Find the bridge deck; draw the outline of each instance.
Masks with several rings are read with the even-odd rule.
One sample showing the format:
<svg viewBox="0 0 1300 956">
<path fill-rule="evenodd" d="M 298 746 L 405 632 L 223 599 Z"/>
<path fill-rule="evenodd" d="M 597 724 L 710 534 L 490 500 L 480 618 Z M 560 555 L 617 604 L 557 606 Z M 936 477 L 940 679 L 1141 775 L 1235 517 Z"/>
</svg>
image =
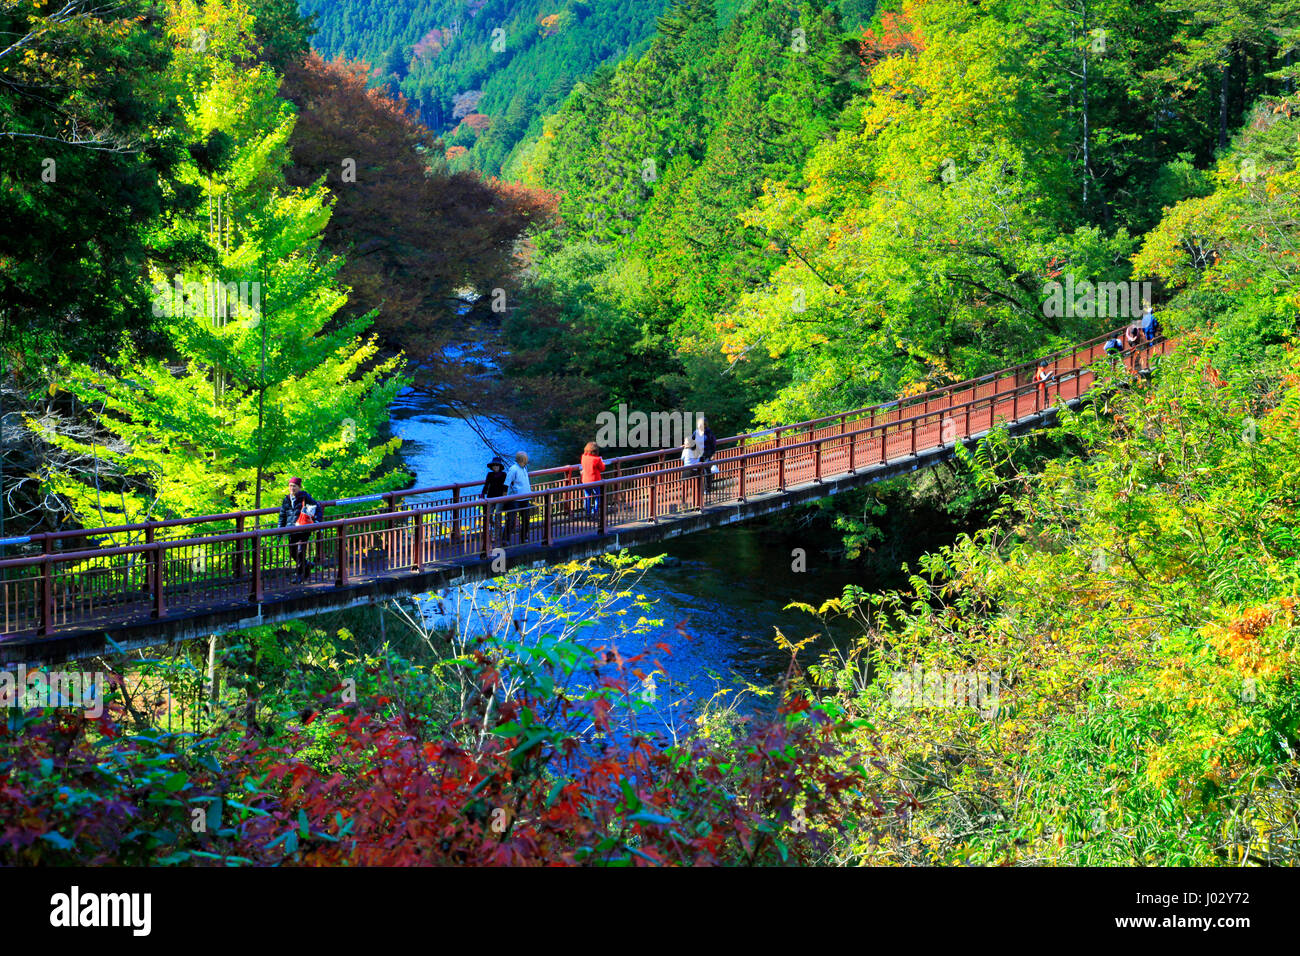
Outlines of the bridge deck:
<svg viewBox="0 0 1300 956">
<path fill-rule="evenodd" d="M 43 553 L 0 562 L 0 660 L 53 660 L 103 651 L 106 635 L 117 634 L 123 646 L 142 646 L 368 602 L 380 595 L 417 593 L 446 584 L 491 576 L 502 564 L 545 563 L 597 552 L 612 543 L 640 544 L 770 511 L 950 456 L 956 441 L 974 438 L 999 423 L 1036 426 L 1056 399 L 1074 403 L 1092 384 L 1104 337 L 1052 358 L 1056 378 L 1045 390 L 1030 380 L 1036 362 L 892 404 L 721 440 L 711 465 L 718 468 L 680 466 L 675 448 L 611 461 L 604 482 L 580 486 L 574 465 L 538 473 L 532 495 L 484 500 L 470 484 L 383 494 L 381 510 L 348 510 L 366 500 L 326 502 L 344 513 L 309 530 L 246 527 L 275 509 L 33 537 Z M 294 548 L 305 548 L 312 565 L 307 581 L 295 582 Z M 513 509 L 514 535 L 504 541 L 502 513 Z M 110 536 L 110 546 L 75 546 L 100 534 Z M 1146 351 L 1163 355 L 1170 343 L 1161 341 Z"/>
</svg>

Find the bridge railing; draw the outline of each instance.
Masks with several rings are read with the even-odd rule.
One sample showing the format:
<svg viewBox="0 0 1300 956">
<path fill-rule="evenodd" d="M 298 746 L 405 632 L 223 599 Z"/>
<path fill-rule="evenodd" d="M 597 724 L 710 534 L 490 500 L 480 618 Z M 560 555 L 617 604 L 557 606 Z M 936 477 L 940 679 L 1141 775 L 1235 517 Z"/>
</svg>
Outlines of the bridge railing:
<svg viewBox="0 0 1300 956">
<path fill-rule="evenodd" d="M 901 420 L 905 412 L 918 408 L 925 412 L 949 404 L 1003 391 L 1010 386 L 1027 384 L 1040 358 L 965 382 L 888 402 L 753 433 L 744 433 L 719 439 L 714 461 L 731 457 L 756 444 L 770 443 L 774 447 L 811 437 L 845 432 L 851 423 L 866 421 L 875 424 Z M 276 506 L 266 508 L 45 533 L 5 540 L 50 553 L 61 549 L 78 551 L 105 548 L 121 545 L 147 544 L 157 540 L 182 540 L 204 533 L 242 532 L 279 513 Z M 481 481 L 455 483 L 322 501 L 327 509 L 355 515 L 390 513 L 417 506 L 481 500 Z M 647 451 L 607 460 L 607 472 L 616 477 L 659 469 L 680 456 L 680 448 Z M 1095 361 L 1102 353 L 1102 344 L 1113 332 L 1088 341 L 1076 347 L 1045 356 L 1058 375 L 1071 373 Z M 580 466 L 569 464 L 530 472 L 533 489 L 570 488 L 575 499 L 580 496 Z"/>
<path fill-rule="evenodd" d="M 1095 378 L 1094 368 L 1076 360 L 1045 388 L 1006 375 L 993 381 L 1006 387 L 990 392 L 979 382 L 951 391 L 945 404 L 929 399 L 856 417 L 833 416 L 794 436 L 764 436 L 701 465 L 685 466 L 652 456 L 635 470 L 579 487 L 560 481 L 526 495 L 489 499 L 441 500 L 388 511 L 344 515 L 306 527 L 256 528 L 176 539 L 161 538 L 119 547 L 57 552 L 0 561 L 0 633 L 54 634 L 61 629 L 93 627 L 117 621 L 152 618 L 292 595 L 300 556 L 310 561 L 306 584 L 344 586 L 354 580 L 423 570 L 436 563 L 490 555 L 494 548 L 516 544 L 502 540 L 508 514 L 520 532 L 527 513 L 528 531 L 518 543 L 544 545 L 667 518 L 714 503 L 735 502 L 842 475 L 946 445 L 1042 410 L 1058 400 L 1079 398 Z M 1154 355 L 1169 350 L 1166 342 L 1149 349 Z"/>
</svg>

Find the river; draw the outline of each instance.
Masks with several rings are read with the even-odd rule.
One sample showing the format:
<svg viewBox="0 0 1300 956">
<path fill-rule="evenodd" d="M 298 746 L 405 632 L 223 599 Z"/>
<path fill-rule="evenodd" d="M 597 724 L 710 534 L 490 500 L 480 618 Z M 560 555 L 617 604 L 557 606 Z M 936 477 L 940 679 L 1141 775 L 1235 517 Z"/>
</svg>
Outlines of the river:
<svg viewBox="0 0 1300 956">
<path fill-rule="evenodd" d="M 747 685 L 770 689 L 785 673 L 790 656 L 776 646 L 775 627 L 793 642 L 824 632 L 820 622 L 804 612 L 784 609 L 792 600 L 815 604 L 839 595 L 846 583 L 866 585 L 862 572 L 835 562 L 824 550 L 838 542 L 823 535 L 784 532 L 760 521 L 679 537 L 637 552 L 645 556 L 666 554 L 670 565 L 649 569 L 637 589 L 656 603 L 655 617 L 664 619 L 664 626 L 645 639 L 648 647 L 659 641 L 672 648 L 658 681 L 661 694 L 669 687 L 682 702 L 682 713 L 689 713 L 724 687 L 737 692 Z M 407 390 L 391 406 L 392 432 L 403 439 L 402 456 L 416 476 L 416 487 L 482 479 L 488 461 L 497 450 L 507 457 L 521 449 L 529 454 L 531 470 L 573 462 L 578 455 L 562 453 L 544 438 L 489 419 L 463 420 L 419 393 Z M 738 709 L 745 714 L 769 708 L 772 700 L 744 693 Z M 803 665 L 813 662 L 818 651 L 831 648 L 826 635 L 799 655 Z M 583 640 L 597 647 L 610 638 L 598 627 L 584 633 Z M 619 647 L 624 657 L 644 649 Z M 801 562 L 794 549 L 804 550 Z"/>
</svg>

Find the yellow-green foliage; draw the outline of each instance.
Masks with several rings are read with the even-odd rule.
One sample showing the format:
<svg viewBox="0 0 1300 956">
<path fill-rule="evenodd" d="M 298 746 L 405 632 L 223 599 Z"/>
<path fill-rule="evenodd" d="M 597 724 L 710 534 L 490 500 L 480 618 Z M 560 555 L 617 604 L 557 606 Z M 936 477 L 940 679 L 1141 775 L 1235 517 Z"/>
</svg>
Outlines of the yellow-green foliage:
<svg viewBox="0 0 1300 956">
<path fill-rule="evenodd" d="M 886 770 L 911 786 L 921 806 L 881 844 L 852 848 L 873 862 L 984 862 L 1206 864 L 1272 859 L 1296 845 L 1297 732 L 1300 727 L 1296 610 L 1300 563 L 1300 512 L 1296 507 L 1300 459 L 1300 360 L 1213 382 L 1196 365 L 1191 339 L 1183 355 L 1163 364 L 1155 386 L 1119 391 L 1066 422 L 1093 454 L 1052 464 L 1015 503 L 1007 531 L 985 531 L 925 559 L 908 592 L 876 597 L 850 590 L 837 606 L 862 617 L 866 632 L 849 661 L 825 660 L 811 675 L 871 718 L 889 756 Z M 897 673 L 919 665 L 924 673 L 975 672 L 997 677 L 996 716 L 984 700 L 944 707 L 899 692 Z M 1277 387 L 1262 399 L 1275 410 L 1261 413 L 1246 397 L 1265 388 L 1264 375 L 1277 375 Z M 869 660 L 875 678 L 864 686 L 861 670 Z"/>
<path fill-rule="evenodd" d="M 1002 481 L 1005 505 L 995 526 L 924 558 L 907 591 L 877 596 L 853 589 L 821 611 L 858 615 L 865 634 L 847 658 L 826 659 L 809 671 L 812 681 L 872 724 L 887 755 L 880 770 L 905 782 L 917 797 L 915 812 L 895 822 L 886 838 L 843 848 L 844 855 L 879 862 L 1229 865 L 1298 862 L 1296 750 L 1300 743 L 1296 610 L 1300 583 L 1300 356 L 1293 350 L 1300 295 L 1294 221 L 1300 194 L 1297 125 L 1288 109 L 1260 113 L 1221 162 L 1212 194 L 1170 206 L 1133 261 L 1138 272 L 1160 277 L 1169 300 L 1160 313 L 1179 341 L 1176 352 L 1157 361 L 1150 381 L 1113 371 L 1079 412 L 1064 413 L 1062 427 L 1086 454 L 1052 462 L 1036 475 L 1017 474 L 1010 466 L 1005 437 L 961 458 L 980 486 Z M 975 675 L 992 694 L 939 702 L 911 691 L 916 667 L 921 675 Z M 1244 167 L 1267 172 L 1247 177 L 1232 173 Z"/>
</svg>

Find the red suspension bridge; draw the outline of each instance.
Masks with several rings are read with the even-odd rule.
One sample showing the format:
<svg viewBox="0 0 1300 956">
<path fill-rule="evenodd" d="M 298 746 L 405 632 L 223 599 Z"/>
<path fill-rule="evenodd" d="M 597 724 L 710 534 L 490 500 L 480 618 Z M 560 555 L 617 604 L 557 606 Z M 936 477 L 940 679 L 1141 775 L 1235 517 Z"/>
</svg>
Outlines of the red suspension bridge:
<svg viewBox="0 0 1300 956">
<path fill-rule="evenodd" d="M 682 466 L 677 448 L 609 460 L 603 482 L 582 485 L 576 464 L 532 472 L 532 494 L 484 500 L 478 481 L 325 502 L 330 519 L 311 526 L 309 576 L 298 583 L 290 535 L 301 536 L 302 527 L 259 527 L 279 511 L 273 508 L 36 535 L 0 542 L 34 552 L 0 562 L 0 662 L 52 662 L 188 639 L 485 579 L 503 571 L 585 557 L 615 548 L 632 547 L 764 514 L 951 458 L 956 443 L 975 440 L 1000 423 L 1021 431 L 1049 424 L 1057 399 L 1075 405 L 1104 368 L 1106 335 L 1046 358 L 1054 377 L 1045 387 L 1034 381 L 1037 361 L 897 401 L 717 441 L 711 481 L 702 466 Z M 499 542 L 491 508 L 513 506 L 531 509 L 526 541 Z M 1162 339 L 1126 356 L 1130 368 L 1168 351 L 1171 343 Z M 598 504 L 589 514 L 584 489 L 600 489 Z"/>
</svg>

